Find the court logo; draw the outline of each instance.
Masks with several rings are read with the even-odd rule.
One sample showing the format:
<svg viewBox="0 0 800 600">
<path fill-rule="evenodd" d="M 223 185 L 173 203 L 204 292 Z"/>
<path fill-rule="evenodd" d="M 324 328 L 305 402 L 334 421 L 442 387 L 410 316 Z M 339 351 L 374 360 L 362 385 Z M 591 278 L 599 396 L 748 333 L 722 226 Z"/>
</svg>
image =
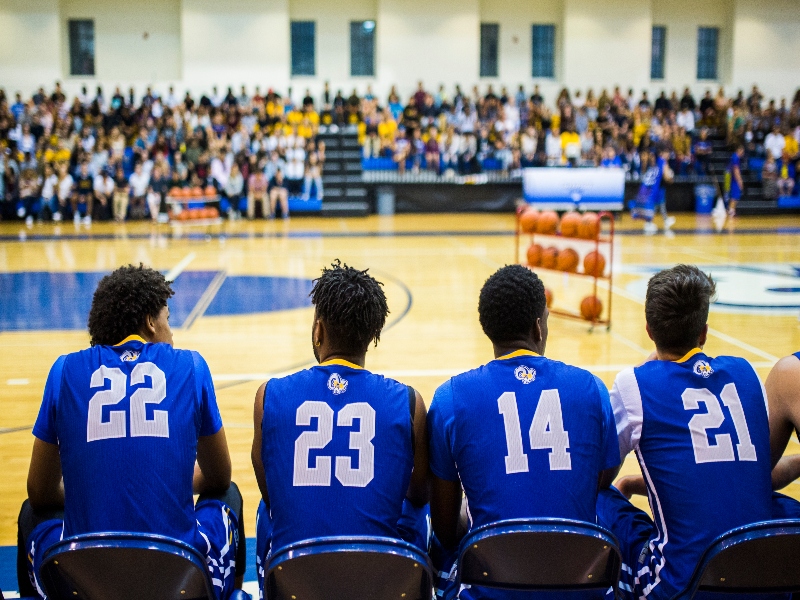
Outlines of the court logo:
<svg viewBox="0 0 800 600">
<path fill-rule="evenodd" d="M 125 352 L 121 354 L 120 359 L 124 362 L 134 362 L 139 358 L 140 354 L 139 352 L 130 350 L 126 350 Z"/>
<path fill-rule="evenodd" d="M 698 360 L 693 367 L 693 372 L 698 375 L 702 376 L 703 378 L 707 378 L 714 372 L 713 369 L 709 363 L 703 360 Z"/>
<path fill-rule="evenodd" d="M 516 368 L 514 372 L 515 378 L 519 380 L 524 384 L 528 384 L 534 381 L 536 377 L 536 373 L 535 369 L 528 367 L 524 365 L 521 365 Z"/>
<path fill-rule="evenodd" d="M 346 390 L 348 385 L 348 381 L 340 376 L 338 373 L 333 373 L 329 378 L 327 384 L 328 389 L 332 391 L 336 395 L 343 394 Z"/>
</svg>

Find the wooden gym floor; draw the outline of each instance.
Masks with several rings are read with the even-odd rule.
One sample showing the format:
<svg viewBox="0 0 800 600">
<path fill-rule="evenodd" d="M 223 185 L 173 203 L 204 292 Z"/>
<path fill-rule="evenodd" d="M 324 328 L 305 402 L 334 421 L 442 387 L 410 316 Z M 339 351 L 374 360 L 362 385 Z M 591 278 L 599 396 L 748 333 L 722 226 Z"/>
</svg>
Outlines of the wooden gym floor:
<svg viewBox="0 0 800 600">
<path fill-rule="evenodd" d="M 0 545 L 16 544 L 16 516 L 23 500 L 34 424 L 48 370 L 57 356 L 86 347 L 89 339 L 83 328 L 92 290 L 100 274 L 123 264 L 141 262 L 177 276 L 173 325 L 175 346 L 196 349 L 206 358 L 214 375 L 233 460 L 235 478 L 244 493 L 248 536 L 253 536 L 258 493 L 250 462 L 253 393 L 265 378 L 313 364 L 310 337 L 312 311 L 307 304 L 308 281 L 335 258 L 370 271 L 385 284 L 392 315 L 378 347 L 368 351 L 367 366 L 416 387 L 429 403 L 437 386 L 451 375 L 491 360 L 491 347 L 477 323 L 477 294 L 488 274 L 514 259 L 513 215 L 400 216 L 345 219 L 295 218 L 288 222 L 235 222 L 213 229 L 172 232 L 168 226 L 95 224 L 89 229 L 83 227 L 0 223 L 0 463 Z M 643 289 L 651 270 L 681 262 L 704 265 L 721 280 L 720 306 L 711 313 L 708 353 L 741 355 L 753 362 L 763 379 L 776 359 L 800 349 L 800 217 L 739 218 L 735 226 L 713 234 L 708 223 L 693 215 L 680 216 L 673 236 L 643 237 L 640 224 L 623 218 L 614 248 L 613 328 L 590 331 L 587 323 L 551 317 L 547 356 L 593 370 L 610 386 L 617 371 L 644 359 L 653 348 L 644 330 Z M 589 293 L 588 282 L 550 273 L 544 276 L 558 306 L 576 311 L 581 298 Z M 800 485 L 792 484 L 787 493 L 800 499 Z M 638 469 L 629 457 L 624 473 Z"/>
</svg>

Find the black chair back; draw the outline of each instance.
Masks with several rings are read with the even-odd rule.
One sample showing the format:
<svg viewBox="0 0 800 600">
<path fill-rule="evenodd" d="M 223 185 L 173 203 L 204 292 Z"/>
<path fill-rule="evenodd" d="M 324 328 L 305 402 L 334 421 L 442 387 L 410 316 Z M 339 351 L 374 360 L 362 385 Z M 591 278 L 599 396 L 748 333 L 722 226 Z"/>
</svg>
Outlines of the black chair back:
<svg viewBox="0 0 800 600">
<path fill-rule="evenodd" d="M 205 558 L 190 546 L 180 541 L 162 536 L 124 533 L 103 533 L 82 535 L 65 539 L 48 549 L 40 570 L 40 577 L 50 600 L 214 600 L 214 594 L 209 577 Z"/>
<path fill-rule="evenodd" d="M 427 555 L 411 544 L 390 538 L 370 537 L 328 537 L 308 540 L 287 546 L 273 555 L 270 559 L 265 580 L 265 598 L 269 600 L 382 600 L 388 599 L 409 600 L 431 600 L 434 582 L 432 569 Z"/>
<path fill-rule="evenodd" d="M 466 536 L 462 542 L 457 575 L 461 584 L 516 590 L 564 590 L 617 589 L 621 564 L 621 556 L 616 539 L 610 532 L 594 524 L 564 519 L 521 519 L 502 521 L 475 529 Z"/>
</svg>

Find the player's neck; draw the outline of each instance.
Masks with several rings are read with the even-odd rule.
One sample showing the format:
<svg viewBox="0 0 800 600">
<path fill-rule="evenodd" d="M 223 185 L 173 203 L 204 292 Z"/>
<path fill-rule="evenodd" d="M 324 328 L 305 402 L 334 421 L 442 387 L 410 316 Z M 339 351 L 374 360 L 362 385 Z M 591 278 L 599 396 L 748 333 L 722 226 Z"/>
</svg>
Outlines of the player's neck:
<svg viewBox="0 0 800 600">
<path fill-rule="evenodd" d="M 493 344 L 494 355 L 496 359 L 513 353 L 521 350 L 533 352 L 539 355 L 544 355 L 544 348 L 540 344 L 536 344 L 529 342 L 514 342 L 499 344 Z"/>
<path fill-rule="evenodd" d="M 658 360 L 665 361 L 670 361 L 674 362 L 681 361 L 691 354 L 695 353 L 695 350 L 700 351 L 701 347 L 696 347 L 686 351 L 675 351 L 656 349 L 656 355 Z"/>
<path fill-rule="evenodd" d="M 341 353 L 333 353 L 324 356 L 320 356 L 319 361 L 320 364 L 336 360 L 348 362 L 356 365 L 362 368 L 365 368 L 365 354 L 358 355 Z"/>
</svg>

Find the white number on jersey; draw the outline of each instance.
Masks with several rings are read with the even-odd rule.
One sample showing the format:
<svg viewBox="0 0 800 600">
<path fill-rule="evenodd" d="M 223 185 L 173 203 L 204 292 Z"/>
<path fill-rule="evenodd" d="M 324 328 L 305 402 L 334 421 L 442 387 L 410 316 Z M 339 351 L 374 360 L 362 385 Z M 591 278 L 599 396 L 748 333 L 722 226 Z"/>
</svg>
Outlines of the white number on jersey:
<svg viewBox="0 0 800 600">
<path fill-rule="evenodd" d="M 91 375 L 90 389 L 104 387 L 106 378 L 111 382 L 110 389 L 96 392 L 89 401 L 87 420 L 87 442 L 106 439 L 123 438 L 127 436 L 126 414 L 124 410 L 115 410 L 109 411 L 108 421 L 103 421 L 103 407 L 117 404 L 125 398 L 127 390 L 127 377 L 120 369 L 102 366 Z M 164 372 L 151 362 L 143 362 L 135 366 L 131 374 L 131 385 L 140 385 L 145 383 L 145 376 L 151 377 L 151 388 L 141 387 L 134 391 L 130 398 L 130 421 L 131 437 L 169 437 L 168 411 L 154 410 L 152 419 L 147 419 L 146 404 L 160 404 L 166 397 L 166 380 Z"/>
<path fill-rule="evenodd" d="M 309 426 L 313 417 L 317 417 L 317 429 L 302 432 L 295 442 L 293 486 L 331 486 L 332 456 L 317 456 L 313 466 L 309 466 L 309 450 L 320 450 L 326 447 L 333 437 L 334 412 L 328 404 L 318 401 L 305 401 L 297 410 L 295 423 L 299 426 Z M 365 487 L 374 477 L 374 447 L 372 443 L 375 433 L 375 411 L 368 403 L 359 402 L 346 405 L 338 412 L 337 425 L 341 427 L 352 427 L 354 419 L 359 419 L 360 429 L 350 433 L 350 448 L 358 451 L 358 468 L 353 468 L 351 458 L 347 456 L 336 456 L 335 475 L 342 485 L 349 487 Z"/>
<path fill-rule="evenodd" d="M 529 431 L 530 449 L 548 449 L 550 470 L 571 470 L 571 457 L 568 451 L 569 445 L 569 436 L 563 425 L 563 415 L 558 389 L 542 390 Z M 528 457 L 524 452 L 520 420 L 515 392 L 504 392 L 498 399 L 499 412 L 503 417 L 508 453 L 505 460 L 507 474 L 525 472 L 529 472 Z"/>
<path fill-rule="evenodd" d="M 700 401 L 705 404 L 707 412 L 695 414 L 689 421 L 689 426 L 696 463 L 721 462 L 736 461 L 730 434 L 721 434 L 713 435 L 714 443 L 711 443 L 707 430 L 720 428 L 726 419 L 717 397 L 707 389 L 687 388 L 682 395 L 684 410 L 698 410 Z M 727 383 L 720 394 L 721 401 L 730 411 L 738 439 L 736 450 L 740 461 L 757 461 L 756 450 L 751 440 L 741 401 L 734 383 Z"/>
</svg>

